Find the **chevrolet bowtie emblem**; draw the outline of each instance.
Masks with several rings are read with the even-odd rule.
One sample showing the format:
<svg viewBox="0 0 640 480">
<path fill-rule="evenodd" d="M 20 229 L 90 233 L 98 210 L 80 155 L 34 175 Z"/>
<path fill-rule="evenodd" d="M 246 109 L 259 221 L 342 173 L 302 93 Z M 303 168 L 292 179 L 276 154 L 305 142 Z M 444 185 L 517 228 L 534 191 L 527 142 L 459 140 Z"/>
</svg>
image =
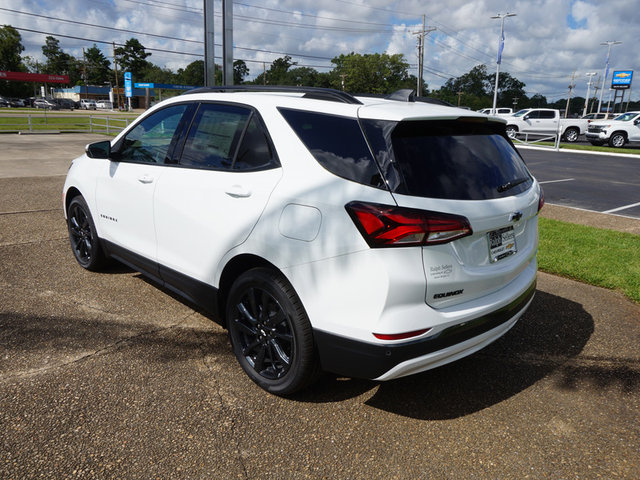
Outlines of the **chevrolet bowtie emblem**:
<svg viewBox="0 0 640 480">
<path fill-rule="evenodd" d="M 511 214 L 510 221 L 516 222 L 520 220 L 523 216 L 523 213 L 519 211 L 518 211 Z"/>
</svg>

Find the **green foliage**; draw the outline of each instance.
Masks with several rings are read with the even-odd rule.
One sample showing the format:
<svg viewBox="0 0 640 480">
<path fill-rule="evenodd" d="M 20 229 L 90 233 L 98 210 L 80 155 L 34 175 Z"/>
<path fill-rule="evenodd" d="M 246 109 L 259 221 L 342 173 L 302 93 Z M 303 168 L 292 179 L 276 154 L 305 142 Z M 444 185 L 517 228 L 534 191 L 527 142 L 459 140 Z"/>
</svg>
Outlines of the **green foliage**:
<svg viewBox="0 0 640 480">
<path fill-rule="evenodd" d="M 415 78 L 410 77 L 408 73 L 409 64 L 405 62 L 403 54 L 390 55 L 386 54 L 357 54 L 353 52 L 347 55 L 341 55 L 331 60 L 335 67 L 331 73 L 332 87 L 343 90 L 355 93 L 388 94 L 403 88 L 416 88 Z"/>
<path fill-rule="evenodd" d="M 24 51 L 24 47 L 21 42 L 21 35 L 16 29 L 9 25 L 0 26 L 0 70 L 7 71 L 22 71 L 24 67 L 22 66 L 21 52 Z"/>
<path fill-rule="evenodd" d="M 5 24 L 0 30 L 0 70 L 7 71 L 21 72 L 27 70 L 21 58 L 21 53 L 24 49 L 20 33 L 14 27 Z M 30 91 L 30 85 L 22 82 L 16 82 L 0 81 L 0 95 L 8 97 L 20 97 L 27 96 Z"/>
<path fill-rule="evenodd" d="M 151 55 L 151 53 L 145 51 L 145 47 L 135 38 L 131 38 L 125 42 L 124 47 L 117 47 L 115 50 L 115 54 L 118 65 L 118 69 L 123 72 L 127 71 L 131 72 L 134 79 L 143 79 L 144 77 L 143 73 L 152 64 L 145 59 Z"/>
<path fill-rule="evenodd" d="M 94 43 L 93 46 L 87 50 L 84 55 L 83 67 L 84 73 L 83 80 L 86 80 L 87 84 L 94 85 L 103 85 L 108 83 L 114 79 L 110 68 L 111 63 Z"/>
<path fill-rule="evenodd" d="M 495 86 L 495 73 L 487 71 L 486 65 L 478 65 L 466 74 L 456 78 L 450 78 L 434 96 L 457 106 L 459 94 L 461 100 L 460 105 L 468 106 L 475 110 L 493 106 L 493 94 Z M 518 105 L 526 104 L 527 98 L 524 90 L 525 84 L 513 77 L 505 71 L 499 74 L 497 106 L 510 107 L 514 104 L 514 99 L 518 98 Z"/>
<path fill-rule="evenodd" d="M 589 284 L 622 291 L 628 298 L 640 303 L 640 264 L 637 260 L 640 256 L 640 235 L 595 228 L 540 218 L 540 239 L 538 261 L 541 270 L 575 279 Z"/>
<path fill-rule="evenodd" d="M 243 60 L 235 60 L 233 63 L 234 80 L 234 84 L 239 85 L 243 83 L 246 76 L 250 73 L 249 69 L 246 64 Z"/>
</svg>

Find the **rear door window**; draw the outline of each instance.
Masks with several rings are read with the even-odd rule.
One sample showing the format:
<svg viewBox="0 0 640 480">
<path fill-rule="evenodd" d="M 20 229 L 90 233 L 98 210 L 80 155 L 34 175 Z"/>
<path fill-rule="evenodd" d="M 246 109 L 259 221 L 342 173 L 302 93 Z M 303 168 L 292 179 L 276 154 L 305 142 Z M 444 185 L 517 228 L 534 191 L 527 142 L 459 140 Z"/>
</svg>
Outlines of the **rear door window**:
<svg viewBox="0 0 640 480">
<path fill-rule="evenodd" d="M 249 171 L 274 167 L 279 165 L 275 152 L 259 117 L 253 110 L 247 107 L 237 105 L 202 103 L 199 107 L 186 138 L 179 163 L 182 166 L 215 170 L 226 170 Z"/>
</svg>

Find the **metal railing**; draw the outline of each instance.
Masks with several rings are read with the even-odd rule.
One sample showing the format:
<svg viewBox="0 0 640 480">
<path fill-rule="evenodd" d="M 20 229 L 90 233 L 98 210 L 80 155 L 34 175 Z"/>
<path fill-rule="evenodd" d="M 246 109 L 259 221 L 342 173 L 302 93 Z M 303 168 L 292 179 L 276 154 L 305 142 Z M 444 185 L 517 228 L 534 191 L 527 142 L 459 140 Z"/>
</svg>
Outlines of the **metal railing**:
<svg viewBox="0 0 640 480">
<path fill-rule="evenodd" d="M 101 133 L 109 135 L 116 135 L 129 125 L 132 119 L 126 118 L 114 118 L 102 115 L 96 116 L 91 115 L 85 116 L 62 117 L 49 115 L 44 114 L 4 117 L 4 120 L 10 118 L 11 123 L 5 123 L 3 120 L 0 124 L 0 133 Z"/>
<path fill-rule="evenodd" d="M 562 136 L 559 132 L 543 134 L 541 133 L 528 133 L 517 133 L 516 136 L 511 138 L 514 144 L 519 144 L 531 146 L 535 146 L 541 148 L 551 149 L 559 151 L 560 145 L 560 141 Z M 553 140 L 553 146 L 539 144 L 542 142 L 549 142 Z"/>
</svg>

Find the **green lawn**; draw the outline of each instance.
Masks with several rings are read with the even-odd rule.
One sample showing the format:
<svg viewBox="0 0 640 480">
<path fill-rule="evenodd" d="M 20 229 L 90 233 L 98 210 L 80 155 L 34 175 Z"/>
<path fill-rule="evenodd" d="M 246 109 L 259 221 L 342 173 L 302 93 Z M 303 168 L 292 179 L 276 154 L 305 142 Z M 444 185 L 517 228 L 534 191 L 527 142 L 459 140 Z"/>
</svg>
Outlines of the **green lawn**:
<svg viewBox="0 0 640 480">
<path fill-rule="evenodd" d="M 40 113 L 31 115 L 30 118 L 26 116 L 0 116 L 0 132 L 14 132 L 19 131 L 26 132 L 33 131 L 88 132 L 92 130 L 96 133 L 106 133 L 108 121 L 110 133 L 115 134 L 119 132 L 119 129 L 125 126 L 127 119 L 130 124 L 134 117 L 127 115 L 118 115 L 108 116 L 102 115 L 90 116 L 90 114 L 84 115 L 56 112 L 49 112 L 46 114 Z"/>
<path fill-rule="evenodd" d="M 573 224 L 539 217 L 539 228 L 540 242 L 538 258 L 540 270 L 574 279 L 589 284 L 620 291 L 633 301 L 640 303 L 640 235 L 619 232 Z"/>
</svg>

